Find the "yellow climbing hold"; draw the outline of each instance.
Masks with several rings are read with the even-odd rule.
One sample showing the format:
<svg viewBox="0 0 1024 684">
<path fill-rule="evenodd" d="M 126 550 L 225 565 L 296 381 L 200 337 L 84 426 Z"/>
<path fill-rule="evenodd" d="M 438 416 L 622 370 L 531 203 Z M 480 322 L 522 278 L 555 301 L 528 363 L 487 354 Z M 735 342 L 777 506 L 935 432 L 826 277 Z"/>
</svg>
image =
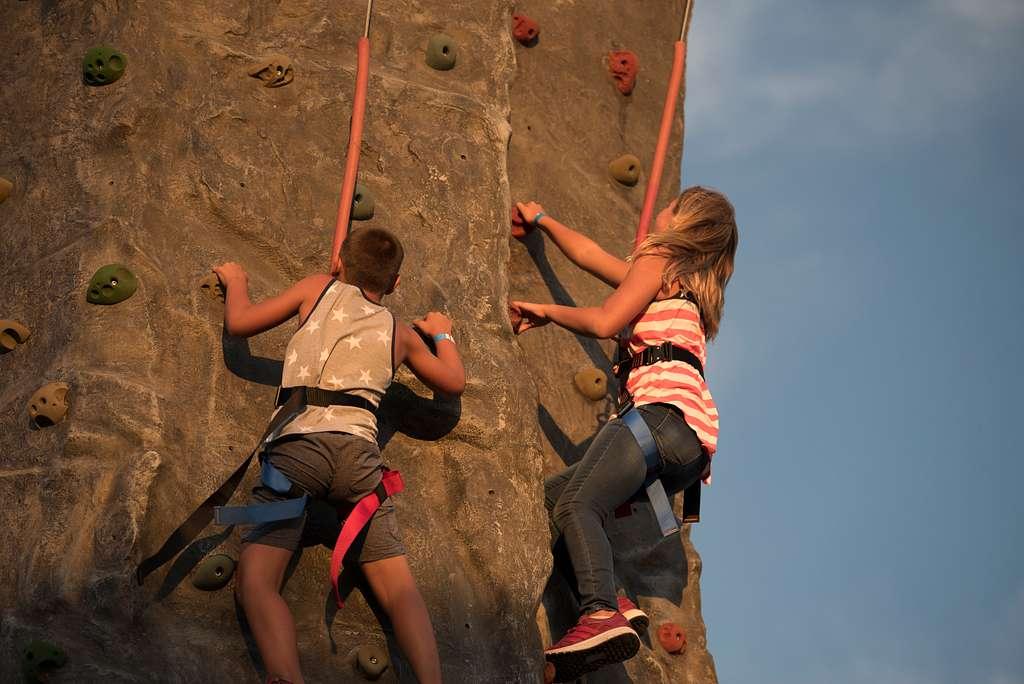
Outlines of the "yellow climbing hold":
<svg viewBox="0 0 1024 684">
<path fill-rule="evenodd" d="M 577 388 L 584 396 L 593 401 L 598 401 L 604 398 L 607 393 L 607 379 L 604 373 L 595 367 L 588 367 L 577 372 L 574 378 L 574 382 Z"/>
<path fill-rule="evenodd" d="M 638 182 L 640 177 L 641 167 L 640 161 L 635 155 L 625 154 L 609 163 L 609 173 L 615 180 L 622 184 L 630 187 L 635 186 Z"/>
<path fill-rule="evenodd" d="M 67 397 L 70 388 L 68 384 L 61 382 L 51 382 L 38 389 L 29 400 L 28 405 L 29 416 L 37 427 L 49 427 L 61 421 L 66 415 L 69 407 Z"/>
<path fill-rule="evenodd" d="M 382 649 L 374 645 L 363 645 L 358 648 L 356 652 L 356 665 L 361 674 L 368 680 L 376 680 L 380 678 L 387 669 L 389 665 L 387 653 Z"/>
<path fill-rule="evenodd" d="M 200 282 L 200 289 L 204 290 L 210 296 L 224 303 L 226 297 L 225 290 L 216 273 L 211 272 L 204 278 Z"/>
<path fill-rule="evenodd" d="M 8 180 L 0 176 L 0 203 L 3 203 L 10 195 L 13 190 L 13 184 Z"/>
<path fill-rule="evenodd" d="M 30 337 L 30 330 L 19 321 L 6 319 L 0 319 L 0 354 L 9 352 L 14 350 L 18 344 L 22 344 Z"/>
</svg>

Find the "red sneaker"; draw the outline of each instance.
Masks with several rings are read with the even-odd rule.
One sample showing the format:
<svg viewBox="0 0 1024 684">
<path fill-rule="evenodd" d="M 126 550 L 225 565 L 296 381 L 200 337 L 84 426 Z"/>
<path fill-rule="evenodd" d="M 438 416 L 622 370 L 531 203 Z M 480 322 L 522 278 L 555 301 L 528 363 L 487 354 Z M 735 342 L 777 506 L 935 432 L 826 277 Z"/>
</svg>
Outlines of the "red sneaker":
<svg viewBox="0 0 1024 684">
<path fill-rule="evenodd" d="M 629 599 L 620 595 L 618 598 L 618 607 L 619 611 L 625 618 L 633 629 L 640 635 L 647 631 L 650 621 L 648 615 L 640 609 Z"/>
<path fill-rule="evenodd" d="M 624 661 L 635 656 L 641 645 L 640 638 L 620 612 L 604 620 L 582 615 L 577 624 L 561 640 L 545 651 L 545 658 L 555 666 L 555 682 L 573 681 L 583 675 L 611 664 Z"/>
</svg>

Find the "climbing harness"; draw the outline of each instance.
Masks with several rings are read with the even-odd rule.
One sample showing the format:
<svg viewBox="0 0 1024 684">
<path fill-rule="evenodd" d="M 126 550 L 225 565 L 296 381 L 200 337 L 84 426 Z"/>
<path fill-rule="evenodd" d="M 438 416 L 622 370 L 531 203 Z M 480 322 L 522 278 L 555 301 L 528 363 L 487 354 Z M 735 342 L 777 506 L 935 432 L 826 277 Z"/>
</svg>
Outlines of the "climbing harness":
<svg viewBox="0 0 1024 684">
<path fill-rule="evenodd" d="M 268 446 L 279 437 L 285 426 L 302 413 L 306 406 L 347 406 L 361 408 L 372 412 L 377 409 L 367 399 L 342 391 L 333 391 L 315 387 L 279 387 L 276 403 L 279 408 L 256 448 L 219 488 L 199 506 L 179 528 L 173 532 L 158 552 L 141 562 L 135 574 L 139 585 L 150 574 L 178 554 L 212 521 L 219 525 L 261 524 L 300 517 L 305 511 L 309 496 L 266 460 L 265 453 Z M 334 547 L 330 564 L 332 589 L 339 608 L 343 607 L 338 585 L 342 562 L 352 544 L 384 501 L 403 490 L 404 484 L 398 471 L 385 469 L 380 482 L 374 490 L 359 501 L 345 519 Z M 255 456 L 261 461 L 261 483 L 272 490 L 292 497 L 283 501 L 241 506 L 226 506 Z"/>
<path fill-rule="evenodd" d="M 649 225 L 653 215 L 673 122 L 674 114 L 685 67 L 686 47 L 685 39 L 689 23 L 692 0 L 687 0 L 679 39 L 674 45 L 674 55 L 673 66 L 665 100 L 656 151 L 648 181 L 643 207 L 636 235 L 635 245 L 639 245 L 647 236 Z"/>
<path fill-rule="evenodd" d="M 347 235 L 355 189 L 366 106 L 370 49 L 368 37 L 373 1 L 368 0 L 363 36 L 359 40 L 357 46 L 357 62 L 356 81 L 345 170 L 342 186 L 336 226 L 331 252 L 331 275 L 338 276 L 341 267 L 340 248 Z"/>
</svg>

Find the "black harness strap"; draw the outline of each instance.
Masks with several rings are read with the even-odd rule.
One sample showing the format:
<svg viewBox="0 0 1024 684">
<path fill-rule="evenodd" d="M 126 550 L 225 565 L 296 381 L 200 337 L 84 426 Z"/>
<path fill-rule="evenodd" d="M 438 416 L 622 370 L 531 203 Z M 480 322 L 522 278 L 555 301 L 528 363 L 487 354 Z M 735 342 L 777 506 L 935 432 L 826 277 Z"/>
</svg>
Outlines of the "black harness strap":
<svg viewBox="0 0 1024 684">
<path fill-rule="evenodd" d="M 327 390 L 317 387 L 300 387 L 283 387 L 279 389 L 277 405 L 282 406 L 294 396 L 299 395 L 304 396 L 304 404 L 321 407 L 336 406 L 346 406 L 360 408 L 372 412 L 376 412 L 376 407 L 368 400 L 348 392 Z"/>
</svg>

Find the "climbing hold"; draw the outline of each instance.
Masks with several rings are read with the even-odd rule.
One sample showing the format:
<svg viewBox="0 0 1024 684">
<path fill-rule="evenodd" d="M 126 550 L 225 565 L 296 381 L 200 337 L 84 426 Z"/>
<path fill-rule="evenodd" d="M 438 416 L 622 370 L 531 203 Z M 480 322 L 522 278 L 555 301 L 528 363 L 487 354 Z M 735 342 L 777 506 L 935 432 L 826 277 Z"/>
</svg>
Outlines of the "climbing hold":
<svg viewBox="0 0 1024 684">
<path fill-rule="evenodd" d="M 224 554 L 215 554 L 204 559 L 197 567 L 192 578 L 192 583 L 195 588 L 206 591 L 212 591 L 220 589 L 230 581 L 235 569 L 235 560 Z"/>
<path fill-rule="evenodd" d="M 517 311 L 510 305 L 508 308 L 509 316 L 512 330 L 516 331 L 522 321 L 522 315 Z"/>
<path fill-rule="evenodd" d="M 14 350 L 18 344 L 22 344 L 30 337 L 30 330 L 18 321 L 6 319 L 0 319 L 0 354 L 6 353 Z"/>
<path fill-rule="evenodd" d="M 286 56 L 279 54 L 273 54 L 254 64 L 249 69 L 249 76 L 259 79 L 263 82 L 264 87 L 272 88 L 281 87 L 290 83 L 294 80 L 294 71 L 291 60 Z"/>
<path fill-rule="evenodd" d="M 454 41 L 451 37 L 444 34 L 436 34 L 429 39 L 426 51 L 426 63 L 431 67 L 437 70 L 450 70 L 455 66 L 457 54 Z"/>
<path fill-rule="evenodd" d="M 64 651 L 49 641 L 37 640 L 30 643 L 22 649 L 22 673 L 27 682 L 47 682 L 49 673 L 65 665 L 67 661 L 67 657 Z"/>
<path fill-rule="evenodd" d="M 137 289 L 138 281 L 132 272 L 125 266 L 118 264 L 110 264 L 99 269 L 90 280 L 86 297 L 87 301 L 94 304 L 110 305 L 119 303 L 131 297 Z"/>
<path fill-rule="evenodd" d="M 373 680 L 379 679 L 387 669 L 389 665 L 387 653 L 377 646 L 371 645 L 363 645 L 358 648 L 356 654 L 356 665 L 359 671 L 364 675 L 366 679 Z"/>
<path fill-rule="evenodd" d="M 608 167 L 610 175 L 617 181 L 622 184 L 631 187 L 636 185 L 640 178 L 641 166 L 640 160 L 634 155 L 630 154 L 625 154 L 610 162 Z"/>
<path fill-rule="evenodd" d="M 112 47 L 103 45 L 91 48 L 86 54 L 83 61 L 83 79 L 86 84 L 92 86 L 100 86 L 107 85 L 116 81 L 123 75 L 127 62 L 126 56 Z"/>
<path fill-rule="evenodd" d="M 631 94 L 635 86 L 639 65 L 637 56 L 633 52 L 622 50 L 609 53 L 608 62 L 610 71 L 620 92 L 625 95 Z"/>
<path fill-rule="evenodd" d="M 375 204 L 375 200 L 373 195 L 366 187 L 361 184 L 357 183 L 353 195 L 353 201 L 351 215 L 352 220 L 369 220 L 374 216 Z"/>
<path fill-rule="evenodd" d="M 607 393 L 607 379 L 604 373 L 596 367 L 588 367 L 577 372 L 574 378 L 574 382 L 577 388 L 584 396 L 593 401 L 598 401 L 604 398 Z"/>
<path fill-rule="evenodd" d="M 540 28 L 538 22 L 525 15 L 515 14 L 512 16 L 513 24 L 513 35 L 516 40 L 525 46 L 533 45 L 537 42 Z"/>
<path fill-rule="evenodd" d="M 522 239 L 535 230 L 535 225 L 526 222 L 517 205 L 513 204 L 511 208 L 511 235 L 517 239 Z"/>
<path fill-rule="evenodd" d="M 32 396 L 28 403 L 28 412 L 35 425 L 40 428 L 52 426 L 61 421 L 66 415 L 69 408 L 67 400 L 67 395 L 70 388 L 68 384 L 61 382 L 51 382 L 38 389 Z"/>
<path fill-rule="evenodd" d="M 659 627 L 658 634 L 658 638 L 661 645 L 668 653 L 675 654 L 681 653 L 686 648 L 686 638 L 685 633 L 681 627 L 674 623 L 666 622 Z"/>
<path fill-rule="evenodd" d="M 0 203 L 3 203 L 10 195 L 13 189 L 13 184 L 5 178 L 0 177 Z"/>
<path fill-rule="evenodd" d="M 554 663 L 550 662 L 546 662 L 544 667 L 544 671 L 543 676 L 545 684 L 553 684 L 555 680 L 556 673 L 556 669 Z"/>
<path fill-rule="evenodd" d="M 204 278 L 200 282 L 200 287 L 212 297 L 222 302 L 225 302 L 225 290 L 216 273 L 211 272 Z"/>
</svg>

